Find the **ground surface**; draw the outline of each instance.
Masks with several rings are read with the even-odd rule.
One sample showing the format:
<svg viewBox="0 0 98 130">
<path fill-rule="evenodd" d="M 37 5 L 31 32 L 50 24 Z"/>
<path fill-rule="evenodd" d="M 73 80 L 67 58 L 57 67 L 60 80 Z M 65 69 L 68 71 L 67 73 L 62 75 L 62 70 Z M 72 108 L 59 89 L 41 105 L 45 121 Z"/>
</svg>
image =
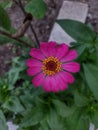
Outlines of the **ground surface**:
<svg viewBox="0 0 98 130">
<path fill-rule="evenodd" d="M 54 0 L 56 2 L 54 3 L 53 4 L 53 0 L 49 0 L 45 0 L 48 6 L 48 10 L 46 15 L 44 19 L 40 20 L 38 20 L 34 19 L 32 23 L 35 30 L 37 34 L 38 38 L 40 42 L 43 41 L 47 41 L 49 37 L 50 32 L 52 28 L 54 22 L 60 8 L 63 0 Z M 10 65 L 11 64 L 9 64 L 13 56 L 16 56 L 20 54 L 20 53 L 19 49 L 14 46 L 12 46 L 8 44 L 7 45 L 1 46 L 0 47 L 0 75 L 4 74 L 4 72 L 5 72 L 9 69 Z M 77 1 L 84 2 L 88 3 L 89 7 L 89 12 L 87 18 L 87 22 L 91 23 L 93 26 L 95 31 L 98 33 L 98 0 L 71 0 L 73 1 Z M 19 7 L 15 4 L 13 4 L 12 7 L 7 10 L 12 22 L 12 24 L 14 27 L 19 28 L 21 25 L 23 21 L 24 17 L 24 16 Z M 29 32 L 31 36 L 33 34 Z"/>
</svg>

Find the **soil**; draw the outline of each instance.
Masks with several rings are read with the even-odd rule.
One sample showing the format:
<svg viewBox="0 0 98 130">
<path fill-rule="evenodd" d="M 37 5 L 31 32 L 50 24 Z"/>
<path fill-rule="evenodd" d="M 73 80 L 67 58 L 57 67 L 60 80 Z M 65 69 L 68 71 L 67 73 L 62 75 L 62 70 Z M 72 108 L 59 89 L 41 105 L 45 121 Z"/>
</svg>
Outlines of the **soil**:
<svg viewBox="0 0 98 130">
<path fill-rule="evenodd" d="M 48 9 L 45 17 L 42 19 L 41 20 L 33 19 L 32 24 L 37 35 L 40 42 L 43 41 L 48 41 L 49 36 L 53 25 L 57 15 L 58 15 L 59 10 L 62 4 L 63 0 L 45 0 L 48 7 Z M 4 74 L 9 69 L 11 65 L 11 61 L 14 56 L 20 55 L 20 50 L 19 48 L 8 43 L 8 44 L 1 46 L 0 47 L 0 76 Z M 98 4 L 98 0 L 70 0 L 73 1 L 78 1 L 87 3 L 89 7 L 89 10 L 86 22 L 91 24 L 94 28 L 94 29 L 98 34 Z M 16 28 L 19 28 L 23 22 L 24 18 L 24 16 L 21 10 L 18 6 L 18 5 L 14 3 L 11 7 L 12 8 L 7 9 L 7 11 L 11 19 L 12 25 L 13 26 Z M 28 33 L 33 39 L 33 41 L 35 41 L 31 31 L 29 30 L 28 29 Z"/>
</svg>

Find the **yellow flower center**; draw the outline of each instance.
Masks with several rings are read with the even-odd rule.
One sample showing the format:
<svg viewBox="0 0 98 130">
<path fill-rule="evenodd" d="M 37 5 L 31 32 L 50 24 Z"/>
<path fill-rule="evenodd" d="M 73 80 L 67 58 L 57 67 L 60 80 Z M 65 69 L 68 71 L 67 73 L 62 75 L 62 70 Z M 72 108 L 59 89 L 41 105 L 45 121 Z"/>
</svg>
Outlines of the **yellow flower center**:
<svg viewBox="0 0 98 130">
<path fill-rule="evenodd" d="M 56 57 L 50 56 L 52 57 L 49 57 L 43 60 L 43 67 L 42 65 L 43 72 L 47 75 L 51 75 L 49 76 L 53 75 L 61 70 L 61 64 L 62 64 Z"/>
</svg>

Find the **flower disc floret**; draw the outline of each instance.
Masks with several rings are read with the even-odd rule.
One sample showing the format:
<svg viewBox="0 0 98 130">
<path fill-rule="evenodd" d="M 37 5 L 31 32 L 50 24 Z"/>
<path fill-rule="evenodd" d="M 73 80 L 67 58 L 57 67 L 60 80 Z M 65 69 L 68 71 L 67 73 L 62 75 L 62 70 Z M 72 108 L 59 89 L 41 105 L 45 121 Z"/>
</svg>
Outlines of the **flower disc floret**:
<svg viewBox="0 0 98 130">
<path fill-rule="evenodd" d="M 55 57 L 51 56 L 43 60 L 43 64 L 42 68 L 43 72 L 47 75 L 53 76 L 54 75 L 61 70 L 61 65 L 62 63 Z"/>
</svg>

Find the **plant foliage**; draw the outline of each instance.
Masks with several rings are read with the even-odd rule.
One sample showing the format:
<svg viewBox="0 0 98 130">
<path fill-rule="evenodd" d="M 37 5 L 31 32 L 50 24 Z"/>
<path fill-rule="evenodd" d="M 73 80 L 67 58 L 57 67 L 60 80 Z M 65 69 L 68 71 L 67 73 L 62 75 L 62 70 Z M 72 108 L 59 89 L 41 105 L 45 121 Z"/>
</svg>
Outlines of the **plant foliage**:
<svg viewBox="0 0 98 130">
<path fill-rule="evenodd" d="M 86 25 L 78 21 L 70 20 L 57 20 L 57 22 L 75 41 L 70 48 L 76 49 L 78 53 L 78 56 L 76 60 L 80 63 L 81 69 L 79 73 L 75 75 L 76 80 L 74 84 L 69 86 L 69 87 L 66 91 L 55 93 L 46 93 L 40 88 L 35 88 L 31 83 L 31 78 L 27 76 L 26 71 L 26 60 L 29 56 L 29 52 L 30 48 L 15 41 L 17 40 L 7 36 L 0 33 L 0 45 L 8 43 L 8 42 L 20 46 L 22 50 L 22 55 L 18 57 L 13 57 L 12 64 L 11 68 L 4 76 L 0 77 L 0 130 L 9 130 L 5 122 L 12 118 L 13 123 L 19 126 L 18 130 L 88 130 L 91 122 L 95 125 L 95 129 L 98 128 L 98 37 L 96 33 L 90 28 Z M 25 6 L 25 10 L 30 13 L 36 18 L 40 19 L 44 17 L 47 9 L 46 3 L 42 0 L 28 0 Z M 0 29 L 5 30 L 12 34 L 14 29 L 11 25 L 10 19 L 5 9 L 11 6 L 14 2 L 9 3 L 8 1 L 3 1 L 0 5 Z M 26 41 L 32 46 L 32 41 L 26 36 L 25 36 L 20 39 Z"/>
</svg>

